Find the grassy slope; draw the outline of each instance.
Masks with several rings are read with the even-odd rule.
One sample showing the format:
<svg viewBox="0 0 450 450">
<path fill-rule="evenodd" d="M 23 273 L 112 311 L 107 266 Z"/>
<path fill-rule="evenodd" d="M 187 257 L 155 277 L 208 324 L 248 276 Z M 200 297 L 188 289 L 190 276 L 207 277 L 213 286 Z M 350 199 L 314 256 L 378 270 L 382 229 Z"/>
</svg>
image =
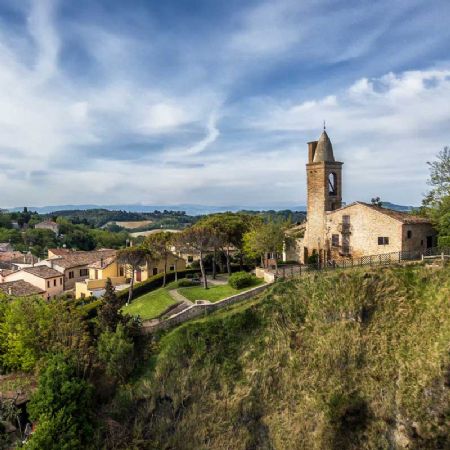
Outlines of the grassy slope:
<svg viewBox="0 0 450 450">
<path fill-rule="evenodd" d="M 402 449 L 418 450 L 449 448 L 450 386 L 449 344 L 450 340 L 450 268 L 438 271 L 409 267 L 366 272 L 358 271 L 277 284 L 261 301 L 254 301 L 200 320 L 187 323 L 168 333 L 157 343 L 153 343 L 154 355 L 136 384 L 123 389 L 105 412 L 121 423 L 120 432 L 115 429 L 116 448 L 181 449 L 281 449 L 329 450 Z M 111 439 L 104 444 L 113 449 Z"/>
<path fill-rule="evenodd" d="M 177 289 L 181 294 L 193 302 L 197 300 L 207 300 L 211 302 L 216 302 L 220 300 L 252 288 L 262 284 L 262 280 L 257 279 L 253 286 L 244 288 L 239 290 L 235 289 L 227 284 L 223 285 L 211 286 L 206 290 L 201 286 L 189 287 Z"/>
<path fill-rule="evenodd" d="M 153 318 L 158 316 L 170 306 L 176 303 L 176 302 L 169 294 L 166 288 L 159 288 L 133 300 L 129 305 L 122 308 L 123 312 L 132 315 L 139 315 L 144 320 Z"/>
</svg>

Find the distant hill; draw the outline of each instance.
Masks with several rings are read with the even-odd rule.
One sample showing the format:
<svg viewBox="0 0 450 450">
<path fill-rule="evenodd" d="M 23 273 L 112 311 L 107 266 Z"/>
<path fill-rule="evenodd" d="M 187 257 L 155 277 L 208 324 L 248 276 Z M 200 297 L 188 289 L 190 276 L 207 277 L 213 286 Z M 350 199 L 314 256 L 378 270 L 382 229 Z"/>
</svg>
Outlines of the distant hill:
<svg viewBox="0 0 450 450">
<path fill-rule="evenodd" d="M 272 205 L 228 205 L 224 206 L 189 204 L 167 205 L 152 205 L 130 204 L 102 205 L 83 204 L 78 205 L 63 205 L 41 206 L 28 206 L 28 210 L 37 212 L 41 214 L 47 214 L 64 211 L 97 210 L 121 211 L 141 213 L 147 213 L 156 211 L 185 211 L 186 214 L 194 216 L 229 211 L 235 212 L 243 210 L 256 211 L 280 210 L 305 211 L 306 206 L 295 206 L 282 204 Z M 7 208 L 11 212 L 24 210 L 22 207 Z"/>
<path fill-rule="evenodd" d="M 389 202 L 382 202 L 382 206 L 385 208 L 386 208 L 398 211 L 406 212 L 410 212 L 417 208 L 418 207 L 412 206 L 399 205 Z"/>
<path fill-rule="evenodd" d="M 42 206 L 37 207 L 33 206 L 27 207 L 31 211 L 35 211 L 41 214 L 49 214 L 54 212 L 82 210 L 103 209 L 113 211 L 123 211 L 141 213 L 145 213 L 152 212 L 156 210 L 161 211 L 167 210 L 174 211 L 184 211 L 189 215 L 201 215 L 229 211 L 235 212 L 243 210 L 256 211 L 264 211 L 273 210 L 278 211 L 282 210 L 301 211 L 306 211 L 306 206 L 302 205 L 281 204 L 253 205 L 228 205 L 224 206 L 210 205 L 187 204 L 169 205 L 152 205 L 130 204 L 100 205 L 89 204 L 73 205 L 64 205 Z M 401 211 L 411 211 L 416 207 L 395 204 L 390 202 L 383 202 L 383 207 Z M 21 211 L 23 207 L 9 208 L 9 211 Z"/>
</svg>

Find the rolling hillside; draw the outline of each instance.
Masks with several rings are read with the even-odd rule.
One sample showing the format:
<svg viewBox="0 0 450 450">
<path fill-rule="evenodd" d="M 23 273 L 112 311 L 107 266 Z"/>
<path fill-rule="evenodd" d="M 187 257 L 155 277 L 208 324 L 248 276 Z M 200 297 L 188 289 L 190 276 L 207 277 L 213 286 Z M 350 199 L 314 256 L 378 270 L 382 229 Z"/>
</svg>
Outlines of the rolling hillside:
<svg viewBox="0 0 450 450">
<path fill-rule="evenodd" d="M 132 385 L 123 388 L 103 412 L 105 427 L 101 442 L 108 448 L 165 449 L 276 449 L 337 450 L 402 449 L 425 450 L 450 448 L 450 301 L 450 268 L 400 267 L 313 277 L 299 281 L 279 283 L 260 299 L 179 327 L 152 342 L 150 359 Z"/>
</svg>

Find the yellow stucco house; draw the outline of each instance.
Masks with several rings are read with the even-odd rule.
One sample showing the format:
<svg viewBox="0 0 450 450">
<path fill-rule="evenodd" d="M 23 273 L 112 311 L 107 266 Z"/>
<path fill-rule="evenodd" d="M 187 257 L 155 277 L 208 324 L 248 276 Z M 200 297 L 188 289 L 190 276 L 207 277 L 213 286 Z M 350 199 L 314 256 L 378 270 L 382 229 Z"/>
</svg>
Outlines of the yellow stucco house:
<svg viewBox="0 0 450 450">
<path fill-rule="evenodd" d="M 110 278 L 113 285 L 117 290 L 128 289 L 131 276 L 131 268 L 117 263 L 116 255 L 96 261 L 88 266 L 89 273 L 89 277 L 83 281 L 77 282 L 75 287 L 77 299 L 93 296 L 98 297 L 102 296 L 105 291 L 106 280 Z M 164 261 L 160 260 L 149 260 L 134 273 L 134 282 L 142 282 L 155 275 L 163 273 L 164 269 Z M 167 262 L 167 271 L 180 271 L 185 270 L 186 264 L 184 260 L 174 255 L 170 255 Z"/>
</svg>

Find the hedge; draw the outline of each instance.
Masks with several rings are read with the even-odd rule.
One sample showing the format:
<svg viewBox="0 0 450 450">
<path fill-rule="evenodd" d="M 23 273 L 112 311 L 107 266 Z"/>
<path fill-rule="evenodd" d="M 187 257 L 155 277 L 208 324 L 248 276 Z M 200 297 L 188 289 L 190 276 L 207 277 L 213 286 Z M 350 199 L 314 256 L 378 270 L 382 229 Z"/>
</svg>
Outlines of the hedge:
<svg viewBox="0 0 450 450">
<path fill-rule="evenodd" d="M 255 283 L 256 277 L 250 273 L 249 273 L 242 271 L 241 272 L 237 272 L 230 275 L 228 282 L 229 285 L 235 289 L 242 289 L 242 288 L 251 286 Z"/>
<path fill-rule="evenodd" d="M 144 281 L 139 283 L 135 283 L 133 289 L 133 298 L 140 297 L 140 296 L 156 289 L 163 286 L 163 281 L 164 275 L 165 274 L 161 273 L 151 277 Z M 184 278 L 188 274 L 199 273 L 198 269 L 185 269 L 177 272 L 179 278 Z M 117 297 L 125 302 L 128 298 L 129 289 L 125 289 L 117 293 Z M 168 283 L 175 280 L 175 271 L 167 272 L 166 279 L 166 283 Z"/>
</svg>

